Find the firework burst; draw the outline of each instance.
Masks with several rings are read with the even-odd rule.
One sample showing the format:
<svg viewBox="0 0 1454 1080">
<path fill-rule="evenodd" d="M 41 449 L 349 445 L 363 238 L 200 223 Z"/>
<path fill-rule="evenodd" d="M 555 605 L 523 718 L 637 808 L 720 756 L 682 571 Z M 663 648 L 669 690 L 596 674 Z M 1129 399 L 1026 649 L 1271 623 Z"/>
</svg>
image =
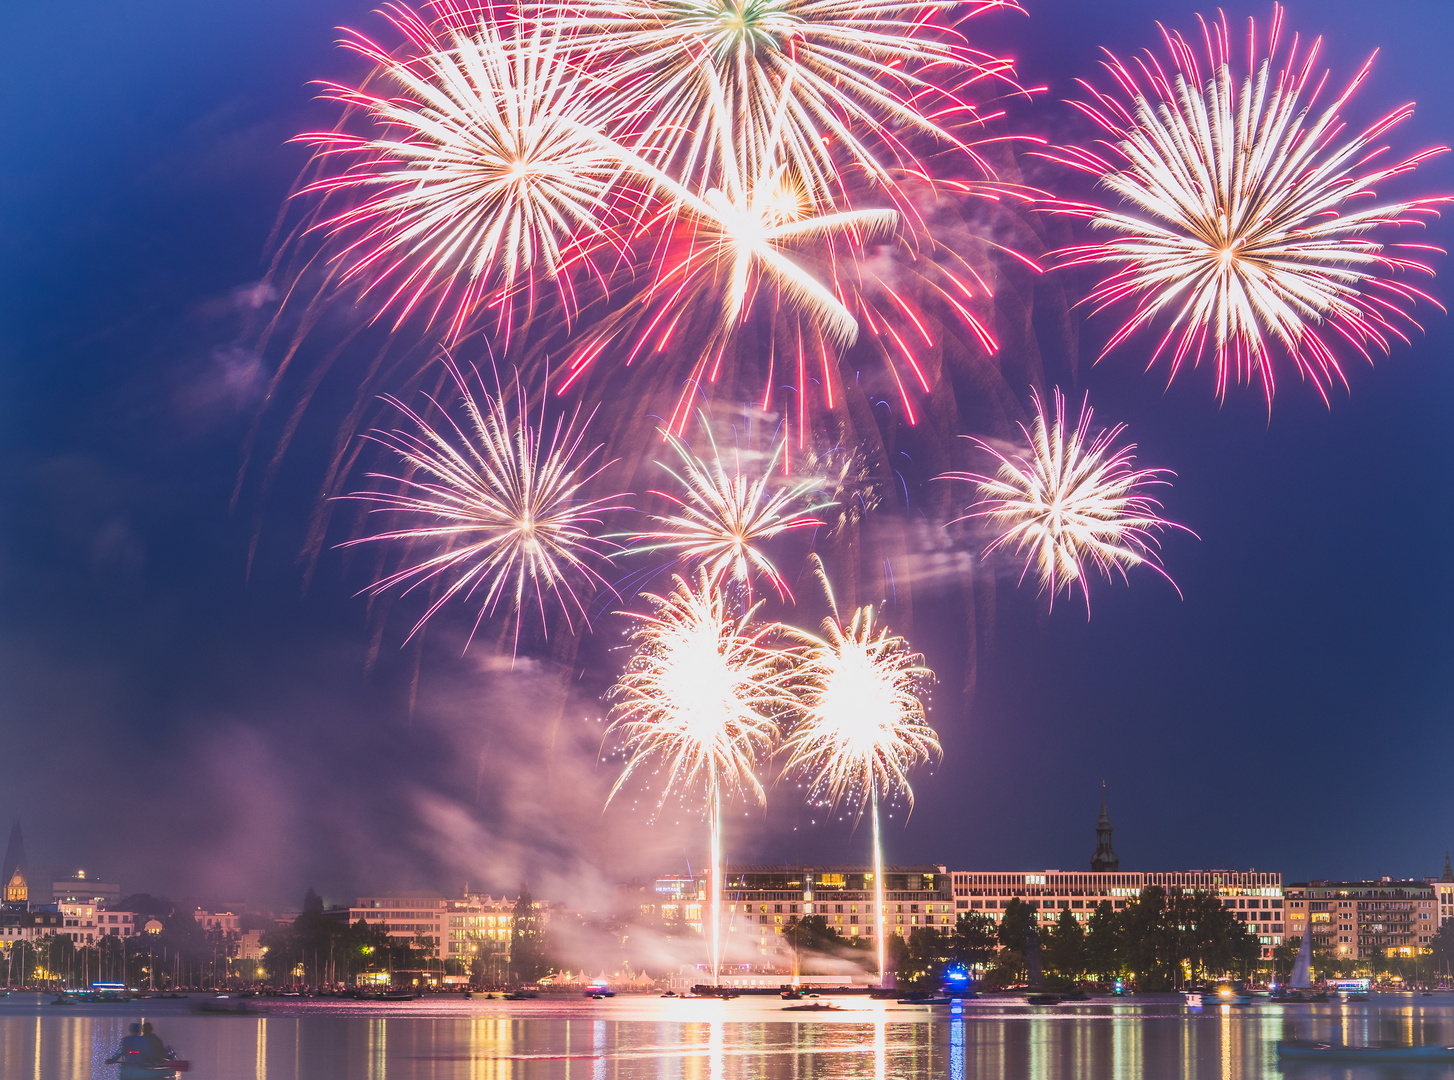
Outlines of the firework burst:
<svg viewBox="0 0 1454 1080">
<path fill-rule="evenodd" d="M 1064 395 L 1054 390 L 1054 415 L 1048 417 L 1037 393 L 1034 397 L 1035 419 L 1031 428 L 1020 427 L 1029 443 L 1029 453 L 1005 454 L 990 444 L 974 438 L 973 442 L 1000 463 L 996 476 L 947 472 L 939 479 L 966 480 L 977 484 L 980 497 L 968 516 L 987 518 L 998 532 L 985 554 L 1007 547 L 1026 558 L 1020 580 L 1036 569 L 1042 591 L 1050 593 L 1051 603 L 1061 590 L 1081 589 L 1089 612 L 1088 565 L 1107 577 L 1145 563 L 1169 580 L 1157 555 L 1157 533 L 1176 526 L 1160 517 L 1160 503 L 1146 492 L 1150 486 L 1168 484 L 1169 469 L 1135 469 L 1134 444 L 1117 445 L 1124 424 L 1090 435 L 1093 412 L 1084 401 L 1077 424 L 1069 424 Z"/>
<path fill-rule="evenodd" d="M 942 753 L 936 734 L 926 721 L 922 698 L 933 675 L 903 638 L 875 626 L 872 606 L 856 610 L 845 628 L 836 613 L 824 623 L 824 637 L 802 634 L 801 664 L 796 674 L 800 715 L 783 747 L 788 760 L 784 771 L 806 777 L 810 795 L 836 805 L 849 801 L 861 815 L 866 807 L 872 815 L 877 922 L 875 935 L 881 981 L 884 973 L 886 921 L 884 917 L 883 870 L 879 801 L 901 795 L 914 802 L 908 774 L 912 766 L 938 758 Z"/>
<path fill-rule="evenodd" d="M 513 416 L 501 396 L 481 401 L 457 366 L 446 363 L 460 402 L 455 412 L 428 396 L 430 410 L 441 418 L 435 422 L 392 397 L 384 399 L 403 415 L 407 427 L 372 431 L 365 436 L 392 452 L 399 471 L 367 474 L 387 487 L 347 495 L 402 523 L 344 545 L 384 542 L 401 545 L 408 554 L 403 567 L 375 582 L 367 591 L 377 594 L 399 586 L 406 593 L 425 586 L 434 589 L 433 599 L 410 633 L 412 638 L 443 606 L 456 599 L 477 605 L 475 628 L 502 605 L 515 613 L 516 643 L 525 607 L 534 605 L 545 623 L 548 604 L 559 608 L 571 627 L 587 621 L 587 601 L 597 588 L 610 588 L 593 565 L 616 545 L 598 535 L 604 514 L 623 508 L 617 495 L 589 499 L 584 493 L 606 466 L 590 464 L 601 448 L 583 445 L 590 416 L 581 421 L 579 412 L 557 420 L 546 435 L 543 424 L 528 421 L 523 387 Z"/>
<path fill-rule="evenodd" d="M 679 468 L 662 465 L 677 483 L 678 491 L 655 491 L 675 507 L 671 513 L 651 517 L 652 529 L 636 534 L 629 550 L 640 552 L 667 551 L 714 576 L 731 580 L 751 594 L 751 581 L 756 574 L 767 578 L 782 599 L 790 596 L 790 589 L 761 545 L 787 532 L 820 527 L 825 523 L 814 513 L 834 505 L 812 478 L 794 481 L 780 473 L 787 449 L 786 438 L 780 439 L 753 476 L 745 475 L 741 450 L 725 456 L 707 428 L 711 459 L 699 458 L 683 440 L 669 433 L 665 439 L 679 457 Z"/>
<path fill-rule="evenodd" d="M 704 191 L 721 161 L 712 130 L 724 122 L 735 125 L 746 150 L 761 157 L 778 141 L 794 174 L 816 187 L 837 188 L 845 166 L 890 183 L 889 166 L 915 156 L 892 131 L 899 126 L 944 139 L 942 124 L 959 116 L 977 116 L 972 107 L 939 85 L 941 75 L 962 84 L 983 79 L 1000 80 L 1014 88 L 1012 62 L 967 48 L 962 37 L 938 18 L 953 6 L 936 0 L 734 0 L 583 0 L 567 6 L 564 18 L 581 46 L 606 67 L 622 103 L 618 127 L 632 133 L 634 142 L 673 162 L 682 177 L 697 175 Z M 1007 0 L 975 0 L 953 7 L 955 23 L 991 10 L 1018 7 Z M 886 160 L 874 140 L 893 156 Z"/>
<path fill-rule="evenodd" d="M 1108 134 L 1101 151 L 1071 149 L 1061 160 L 1098 178 L 1120 206 L 1060 203 L 1060 209 L 1085 217 L 1109 239 L 1065 251 L 1065 263 L 1111 269 L 1090 297 L 1101 308 L 1127 301 L 1132 312 L 1108 343 L 1109 352 L 1145 325 L 1163 319 L 1167 327 L 1151 362 L 1169 351 L 1172 378 L 1189 356 L 1196 362 L 1210 347 L 1215 356 L 1217 394 L 1224 395 L 1229 383 L 1260 380 L 1269 403 L 1275 390 L 1274 347 L 1325 397 L 1332 381 L 1346 381 L 1337 354 L 1345 346 L 1368 358 L 1417 327 L 1409 310 L 1427 296 L 1404 278 L 1433 273 L 1416 255 L 1428 245 L 1383 242 L 1372 234 L 1427 219 L 1444 197 L 1380 203 L 1375 188 L 1446 149 L 1441 146 L 1399 158 L 1378 140 L 1413 113 L 1405 104 L 1350 137 L 1339 112 L 1369 76 L 1372 57 L 1334 101 L 1318 103 L 1327 78 L 1315 70 L 1321 38 L 1302 50 L 1295 34 L 1282 57 L 1283 9 L 1276 5 L 1265 36 L 1250 22 L 1245 75 L 1225 22 L 1202 23 L 1206 65 L 1181 34 L 1163 30 L 1170 63 L 1150 54 L 1128 65 L 1110 55 L 1105 65 L 1117 88 L 1104 93 L 1083 82 L 1092 98 L 1078 107 Z"/>
<path fill-rule="evenodd" d="M 457 335 L 484 304 L 499 304 L 502 321 L 513 308 L 505 299 L 520 287 L 532 294 L 542 280 L 568 290 L 568 270 L 604 235 L 600 217 L 622 169 L 607 143 L 592 134 L 602 121 L 590 77 L 565 59 L 569 47 L 550 26 L 506 29 L 482 17 L 474 24 L 461 12 L 435 26 L 400 6 L 387 16 L 408 40 L 402 56 L 395 56 L 361 35 L 352 32 L 344 44 L 378 65 L 375 77 L 386 89 L 328 85 L 323 96 L 370 117 L 376 130 L 365 136 L 338 130 L 299 137 L 316 148 L 324 165 L 343 163 L 303 189 L 303 195 L 360 194 L 362 199 L 315 225 L 339 242 L 345 280 L 361 280 L 365 293 L 380 293 L 380 310 L 396 308 L 400 320 L 422 304 Z"/>
<path fill-rule="evenodd" d="M 720 955 L 721 901 L 721 807 L 723 796 L 744 792 L 762 804 L 766 796 L 757 774 L 758 762 L 770 755 L 780 733 L 776 717 L 793 706 L 789 672 L 780 653 L 768 643 L 776 628 L 752 626 L 755 607 L 735 617 L 716 579 L 702 571 L 689 581 L 677 576 L 675 589 L 664 597 L 646 593 L 652 612 L 636 616 L 635 652 L 611 693 L 615 700 L 612 729 L 619 731 L 629 757 L 607 800 L 614 797 L 628 780 L 650 767 L 664 777 L 658 798 L 664 802 L 671 792 L 704 789 L 709 820 L 711 872 L 711 960 L 715 984 Z"/>
</svg>

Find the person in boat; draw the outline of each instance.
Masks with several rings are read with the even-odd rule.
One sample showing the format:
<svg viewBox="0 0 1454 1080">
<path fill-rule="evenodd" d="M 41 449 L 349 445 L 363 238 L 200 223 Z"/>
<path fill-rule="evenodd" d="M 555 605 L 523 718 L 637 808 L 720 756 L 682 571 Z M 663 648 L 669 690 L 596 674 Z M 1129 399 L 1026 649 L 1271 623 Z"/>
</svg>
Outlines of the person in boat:
<svg viewBox="0 0 1454 1080">
<path fill-rule="evenodd" d="M 168 1053 L 166 1046 L 155 1032 L 152 1022 L 145 1022 L 141 1028 L 142 1036 L 146 1043 L 145 1063 L 149 1065 L 157 1065 L 162 1063 L 167 1059 Z"/>
<path fill-rule="evenodd" d="M 129 1027 L 129 1034 L 121 1039 L 117 1053 L 107 1060 L 106 1064 L 115 1064 L 125 1059 L 128 1055 L 133 1053 L 138 1054 L 143 1061 L 149 1056 L 149 1045 L 143 1033 L 141 1023 L 132 1023 Z"/>
</svg>

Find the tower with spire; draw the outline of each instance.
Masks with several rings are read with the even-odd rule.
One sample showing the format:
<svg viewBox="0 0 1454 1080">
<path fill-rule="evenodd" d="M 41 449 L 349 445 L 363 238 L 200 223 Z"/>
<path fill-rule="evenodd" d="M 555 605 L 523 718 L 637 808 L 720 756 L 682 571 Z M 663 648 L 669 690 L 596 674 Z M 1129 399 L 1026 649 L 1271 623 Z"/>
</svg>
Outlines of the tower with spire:
<svg viewBox="0 0 1454 1080">
<path fill-rule="evenodd" d="M 1091 860 L 1091 868 L 1093 872 L 1112 872 L 1119 869 L 1119 860 L 1112 847 L 1112 825 L 1109 817 L 1103 781 L 1103 796 L 1096 828 L 1097 846 Z"/>
<path fill-rule="evenodd" d="M 28 909 L 28 866 L 19 819 L 16 819 L 12 827 L 5 854 L 4 862 L 0 866 L 0 906 L 11 909 Z"/>
</svg>

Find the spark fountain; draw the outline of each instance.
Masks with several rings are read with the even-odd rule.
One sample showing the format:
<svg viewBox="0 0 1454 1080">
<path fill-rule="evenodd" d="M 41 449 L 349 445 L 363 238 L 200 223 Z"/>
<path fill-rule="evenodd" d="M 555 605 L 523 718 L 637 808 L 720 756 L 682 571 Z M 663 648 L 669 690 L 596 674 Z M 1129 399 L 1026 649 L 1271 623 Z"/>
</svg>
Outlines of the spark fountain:
<svg viewBox="0 0 1454 1080">
<path fill-rule="evenodd" d="M 840 618 L 820 562 L 817 567 L 834 613 L 824 622 L 822 638 L 799 631 L 802 643 L 801 664 L 796 673 L 800 715 L 783 747 L 789 758 L 783 772 L 800 774 L 807 779 L 809 794 L 836 807 L 845 802 L 855 803 L 860 816 L 867 805 L 872 820 L 877 956 L 880 985 L 884 984 L 887 923 L 885 913 L 880 801 L 903 794 L 912 809 L 913 795 L 907 772 L 915 765 L 942 755 L 936 732 L 926 723 L 922 697 L 933 674 L 902 638 L 881 627 L 876 630 L 872 606 L 857 609 L 845 628 Z"/>
</svg>

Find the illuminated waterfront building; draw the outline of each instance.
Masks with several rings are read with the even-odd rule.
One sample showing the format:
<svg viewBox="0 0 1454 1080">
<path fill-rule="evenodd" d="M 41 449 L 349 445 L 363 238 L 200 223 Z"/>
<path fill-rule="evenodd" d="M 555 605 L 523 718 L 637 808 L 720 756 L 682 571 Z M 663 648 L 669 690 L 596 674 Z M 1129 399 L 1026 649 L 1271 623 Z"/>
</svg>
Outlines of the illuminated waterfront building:
<svg viewBox="0 0 1454 1080">
<path fill-rule="evenodd" d="M 647 923 L 659 922 L 668 926 L 679 922 L 695 932 L 702 933 L 702 914 L 707 896 L 708 888 L 705 876 L 668 875 L 656 878 L 649 884 L 634 882 L 620 887 L 623 904 L 633 910 L 635 916 Z"/>
<path fill-rule="evenodd" d="M 723 908 L 731 953 L 734 944 L 754 943 L 763 956 L 774 957 L 791 949 L 781 938 L 789 925 L 808 916 L 823 916 L 830 928 L 847 938 L 873 938 L 875 925 L 875 891 L 872 866 L 810 866 L 744 865 L 724 874 Z M 914 929 L 926 928 L 945 933 L 952 931 L 956 917 L 949 875 L 944 866 L 928 864 L 884 867 L 885 916 L 889 933 L 907 937 Z"/>
<path fill-rule="evenodd" d="M 390 938 L 429 946 L 429 955 L 443 959 L 468 959 L 482 949 L 508 950 L 514 919 L 514 901 L 475 894 L 468 894 L 458 899 L 439 897 L 360 897 L 347 913 L 350 925 L 362 920 L 373 926 L 383 926 Z M 548 905 L 537 901 L 533 906 L 538 918 L 545 919 L 549 913 Z"/>
<path fill-rule="evenodd" d="M 997 921 L 1012 900 L 1017 898 L 1037 911 L 1042 924 L 1056 919 L 1065 911 L 1084 923 L 1103 900 L 1111 903 L 1113 910 L 1121 910 L 1148 886 L 1159 886 L 1168 891 L 1203 892 L 1216 897 L 1259 942 L 1263 959 L 1269 959 L 1284 937 L 1284 893 L 1280 874 L 1254 871 L 1202 870 L 1159 872 L 1089 872 L 1049 870 L 1034 872 L 953 872 L 951 878 L 956 912 L 979 912 Z"/>
<path fill-rule="evenodd" d="M 1439 892 L 1437 884 L 1421 880 L 1397 880 L 1386 877 L 1378 881 L 1348 882 L 1318 881 L 1288 885 L 1286 939 L 1300 943 L 1305 933 L 1311 932 L 1314 949 L 1349 958 L 1408 957 L 1431 951 L 1430 943 L 1439 923 Z"/>
</svg>

